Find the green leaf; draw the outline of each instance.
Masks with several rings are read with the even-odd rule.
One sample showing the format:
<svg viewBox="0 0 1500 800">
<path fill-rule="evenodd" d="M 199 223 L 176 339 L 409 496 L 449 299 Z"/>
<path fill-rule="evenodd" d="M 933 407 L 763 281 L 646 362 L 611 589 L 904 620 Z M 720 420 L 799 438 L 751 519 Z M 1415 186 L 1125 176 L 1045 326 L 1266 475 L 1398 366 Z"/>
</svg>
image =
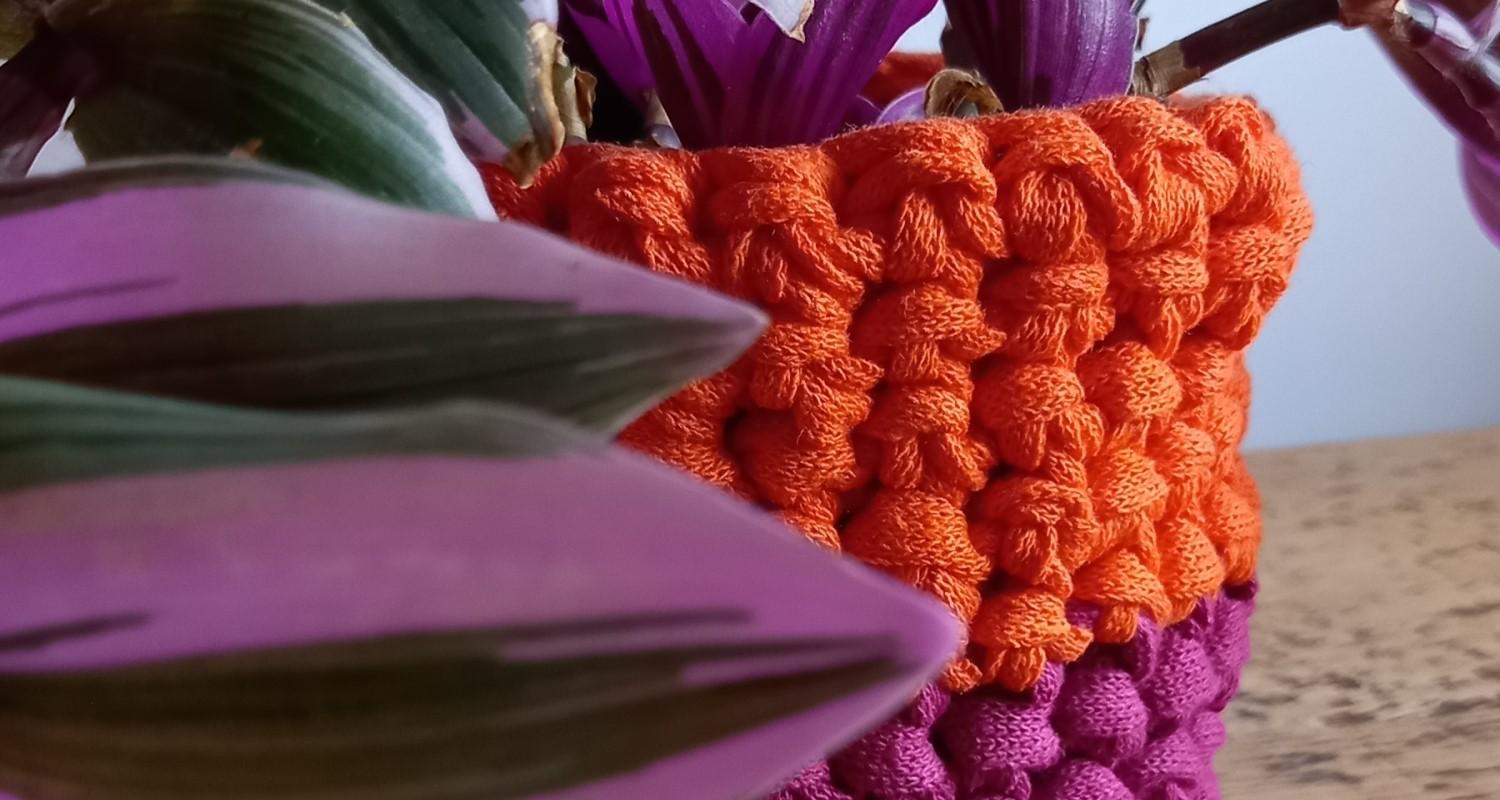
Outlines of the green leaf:
<svg viewBox="0 0 1500 800">
<path fill-rule="evenodd" d="M 413 2 L 409 0 L 318 0 L 325 8 L 347 15 L 382 53 L 407 75 L 441 102 L 457 130 L 463 131 L 471 119 L 476 120 L 507 147 L 516 147 L 534 136 L 527 111 L 538 88 L 527 32 L 530 22 L 519 0 L 489 0 L 485 2 Z M 486 155 L 504 157 L 504 150 Z"/>
<path fill-rule="evenodd" d="M 492 400 L 538 410 L 588 428 L 614 431 L 660 397 L 663 386 L 679 386 L 702 373 L 705 364 L 718 364 L 744 334 L 715 320 L 622 314 L 580 314 L 571 304 L 481 299 L 451 299 L 223 309 L 77 327 L 0 344 L 0 371 L 10 374 L 238 406 L 304 410 L 365 409 L 433 402 L 456 397 Z"/>
<path fill-rule="evenodd" d="M 442 103 L 458 136 L 469 152 L 487 160 L 504 163 L 521 178 L 526 180 L 570 138 L 585 138 L 592 91 L 591 77 L 580 91 L 577 72 L 568 62 L 553 26 L 543 21 L 533 22 L 525 0 L 421 3 L 410 0 L 318 0 L 327 8 L 348 15 L 384 55 Z"/>
<path fill-rule="evenodd" d="M 458 403 L 413 410 L 343 414 L 291 414 L 229 408 L 0 376 L 0 490 L 125 474 L 190 471 L 210 467 L 303 462 L 367 455 L 452 455 L 520 457 L 598 447 L 596 442 L 554 420 L 527 411 L 493 404 Z"/>
<path fill-rule="evenodd" d="M 214 154 L 238 152 L 317 174 L 386 201 L 451 214 L 491 220 L 494 216 L 477 173 L 454 140 L 441 108 L 382 57 L 347 21 L 308 0 L 57 0 L 46 12 L 50 25 L 110 66 L 106 86 L 80 97 L 71 127 L 93 157 L 155 154 L 177 150 Z"/>
<path fill-rule="evenodd" d="M 0 185 L 0 240 L 6 244 L 6 279 L 0 282 L 0 373 L 235 405 L 308 410 L 363 409 L 450 399 L 496 400 L 547 412 L 598 431 L 614 432 L 689 381 L 723 370 L 759 336 L 765 318 L 753 308 L 583 249 L 528 226 L 443 217 L 379 203 L 298 173 L 252 161 L 179 157 L 91 168 L 77 173 Z"/>
<path fill-rule="evenodd" d="M 200 124 L 193 116 L 168 103 L 123 84 L 111 84 L 89 95 L 85 102 L 79 103 L 65 124 L 81 153 L 90 164 L 115 160 L 141 160 L 151 157 L 174 157 L 180 154 L 209 154 L 224 153 L 228 144 L 217 132 Z"/>
<path fill-rule="evenodd" d="M 600 781 L 859 692 L 899 672 L 892 644 L 881 638 L 723 641 L 735 625 L 720 614 L 629 620 L 566 620 L 544 627 L 408 635 L 275 650 L 207 656 L 153 665 L 38 675 L 0 675 L 0 784 L 32 800 L 85 796 L 97 800 L 296 797 L 303 800 L 522 797 Z M 621 652 L 577 643 L 589 633 L 669 632 L 689 625 L 708 641 Z M 542 657 L 523 655 L 528 650 L 563 651 Z"/>
</svg>

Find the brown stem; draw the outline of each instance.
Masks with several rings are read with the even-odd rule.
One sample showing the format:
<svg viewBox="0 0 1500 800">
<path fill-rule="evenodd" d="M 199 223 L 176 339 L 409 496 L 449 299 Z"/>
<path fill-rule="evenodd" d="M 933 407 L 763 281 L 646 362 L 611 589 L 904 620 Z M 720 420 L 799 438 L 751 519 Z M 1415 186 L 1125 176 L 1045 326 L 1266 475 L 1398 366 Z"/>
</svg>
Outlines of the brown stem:
<svg viewBox="0 0 1500 800">
<path fill-rule="evenodd" d="M 1266 0 L 1260 4 L 1194 33 L 1146 56 L 1137 62 L 1132 82 L 1133 93 L 1166 96 L 1194 83 L 1216 69 L 1285 39 L 1323 25 L 1342 21 L 1340 0 Z"/>
</svg>

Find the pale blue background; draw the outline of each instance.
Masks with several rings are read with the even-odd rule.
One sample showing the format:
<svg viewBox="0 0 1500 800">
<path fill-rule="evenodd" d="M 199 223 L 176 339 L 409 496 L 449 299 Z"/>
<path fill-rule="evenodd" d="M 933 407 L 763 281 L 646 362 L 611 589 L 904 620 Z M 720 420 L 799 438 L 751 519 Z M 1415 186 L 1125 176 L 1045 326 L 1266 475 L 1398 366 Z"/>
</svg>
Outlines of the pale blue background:
<svg viewBox="0 0 1500 800">
<path fill-rule="evenodd" d="M 1306 183 L 1318 213 L 1318 226 L 1286 299 L 1271 317 L 1251 355 L 1257 390 L 1250 437 L 1251 447 L 1269 447 L 1500 424 L 1500 252 L 1490 246 L 1469 217 L 1457 177 L 1453 139 L 1416 99 L 1367 36 L 1330 29 L 1308 34 L 1231 67 L 1203 85 L 1207 91 L 1252 93 L 1273 111 L 1304 162 Z M 1155 47 L 1249 4 L 1199 0 L 1148 0 Z M 935 50 L 943 19 L 937 13 L 907 35 L 904 49 Z M 77 158 L 67 141 L 58 141 L 44 154 L 41 169 L 55 169 Z"/>
<path fill-rule="evenodd" d="M 1257 387 L 1249 445 L 1269 447 L 1500 424 L 1500 255 L 1479 232 L 1469 216 L 1455 170 L 1452 138 L 1412 95 L 1376 46 L 1365 35 L 1330 29 L 1312 32 L 1226 69 L 1203 87 L 1214 92 L 1250 92 L 1271 109 L 1304 163 L 1306 184 L 1318 213 L 1318 225 L 1287 296 L 1271 317 L 1250 354 Z M 1249 4 L 1203 0 L 1147 0 L 1154 48 Z M 908 36 L 903 49 L 934 49 L 943 20 L 936 14 Z"/>
</svg>

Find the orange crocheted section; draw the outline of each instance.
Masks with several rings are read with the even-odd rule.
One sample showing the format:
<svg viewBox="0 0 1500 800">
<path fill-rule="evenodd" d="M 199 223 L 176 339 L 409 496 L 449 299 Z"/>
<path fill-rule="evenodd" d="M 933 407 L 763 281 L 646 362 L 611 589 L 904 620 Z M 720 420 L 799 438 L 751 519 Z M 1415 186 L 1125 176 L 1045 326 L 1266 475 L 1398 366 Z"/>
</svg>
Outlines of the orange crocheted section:
<svg viewBox="0 0 1500 800">
<path fill-rule="evenodd" d="M 1036 680 L 1048 660 L 1075 660 L 1091 640 L 1126 642 L 1143 610 L 1165 625 L 1185 618 L 1199 599 L 1252 578 L 1259 539 L 1258 498 L 1237 450 L 1246 424 L 1249 380 L 1240 354 L 1281 292 L 1312 223 L 1295 164 L 1265 116 L 1249 100 L 1227 99 L 1174 108 L 1141 97 L 1097 102 L 1080 109 L 872 127 L 808 148 L 687 153 L 591 146 L 570 149 L 525 191 L 494 170 L 488 183 L 501 214 L 551 228 L 597 249 L 756 303 L 774 320 L 764 338 L 730 370 L 685 389 L 626 431 L 624 441 L 782 514 L 809 536 L 937 595 L 969 624 L 969 641 L 944 678 L 953 691 L 993 682 L 1021 689 Z M 1069 600 L 1089 602 L 1103 610 L 1093 631 L 1073 628 L 1063 611 Z"/>
</svg>

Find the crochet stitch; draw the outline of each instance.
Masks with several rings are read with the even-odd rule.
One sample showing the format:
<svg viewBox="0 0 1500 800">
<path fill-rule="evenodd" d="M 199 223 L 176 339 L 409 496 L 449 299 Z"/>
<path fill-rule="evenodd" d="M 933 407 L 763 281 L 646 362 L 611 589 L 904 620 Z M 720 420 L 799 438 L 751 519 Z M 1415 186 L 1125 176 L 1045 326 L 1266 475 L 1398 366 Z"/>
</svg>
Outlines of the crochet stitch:
<svg viewBox="0 0 1500 800">
<path fill-rule="evenodd" d="M 1166 626 L 1189 617 L 1200 599 L 1251 579 L 1260 535 L 1257 494 L 1239 456 L 1250 388 L 1241 353 L 1282 291 L 1312 222 L 1294 162 L 1266 116 L 1246 99 L 1219 99 L 1172 107 L 1147 98 L 1119 98 L 1070 109 L 871 127 L 811 147 L 680 152 L 593 146 L 569 148 L 526 190 L 495 168 L 485 176 L 501 215 L 545 226 L 590 247 L 759 304 L 773 321 L 760 343 L 728 371 L 683 390 L 626 431 L 625 442 L 777 512 L 812 538 L 933 593 L 970 625 L 969 642 L 942 679 L 951 692 L 991 683 L 1022 690 L 1045 676 L 1048 663 L 1078 660 L 1090 642 L 1127 643 L 1144 616 Z M 1086 626 L 1069 621 L 1065 609 L 1079 601 L 1099 610 Z"/>
<path fill-rule="evenodd" d="M 1139 636 L 1127 646 L 1094 646 L 1078 663 L 1048 666 L 1038 684 L 1026 694 L 986 690 L 953 697 L 935 686 L 927 688 L 901 716 L 870 733 L 827 761 L 811 766 L 774 796 L 773 800 L 1201 800 L 1219 797 L 1211 759 L 1226 737 L 1219 715 L 1237 689 L 1239 672 L 1249 657 L 1249 620 L 1253 603 L 1253 586 L 1245 586 L 1205 602 L 1185 621 L 1160 631 L 1148 617 L 1141 619 Z M 1089 611 L 1075 606 L 1070 616 L 1086 625 Z"/>
</svg>

